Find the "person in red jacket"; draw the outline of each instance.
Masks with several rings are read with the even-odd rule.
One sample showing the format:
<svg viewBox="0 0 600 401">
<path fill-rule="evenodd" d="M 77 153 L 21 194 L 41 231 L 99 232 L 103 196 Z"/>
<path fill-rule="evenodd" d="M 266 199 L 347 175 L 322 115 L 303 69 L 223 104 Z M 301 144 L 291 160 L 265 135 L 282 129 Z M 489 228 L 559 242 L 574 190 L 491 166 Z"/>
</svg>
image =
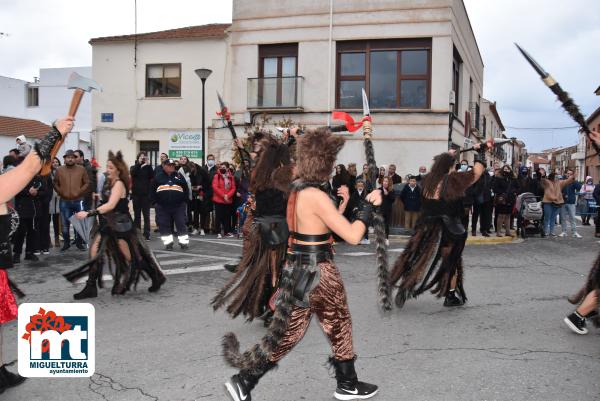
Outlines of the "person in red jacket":
<svg viewBox="0 0 600 401">
<path fill-rule="evenodd" d="M 214 204 L 217 226 L 218 238 L 222 238 L 222 235 L 229 238 L 234 236 L 231 232 L 231 218 L 233 214 L 233 201 L 236 191 L 236 187 L 235 180 L 229 169 L 229 163 L 222 162 L 212 181 L 213 195 L 212 200 Z"/>
</svg>

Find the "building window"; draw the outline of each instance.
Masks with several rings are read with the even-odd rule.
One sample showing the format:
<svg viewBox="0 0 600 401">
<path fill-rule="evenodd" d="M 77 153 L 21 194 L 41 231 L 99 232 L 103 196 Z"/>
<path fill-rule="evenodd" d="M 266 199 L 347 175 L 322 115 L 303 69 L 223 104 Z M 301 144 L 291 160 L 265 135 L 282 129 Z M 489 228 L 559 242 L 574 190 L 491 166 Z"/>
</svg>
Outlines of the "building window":
<svg viewBox="0 0 600 401">
<path fill-rule="evenodd" d="M 298 43 L 285 44 L 259 45 L 259 66 L 258 107 L 295 107 L 298 103 L 297 73 L 298 55 Z"/>
<path fill-rule="evenodd" d="M 177 97 L 181 96 L 181 64 L 150 64 L 146 66 L 146 97 Z"/>
<path fill-rule="evenodd" d="M 385 40 L 337 42 L 336 107 L 342 109 L 362 108 L 362 87 L 366 91 L 369 97 L 369 104 L 372 109 L 426 109 L 430 107 L 431 57 L 431 39 L 416 39 L 412 40 Z"/>
<path fill-rule="evenodd" d="M 37 87 L 27 87 L 27 107 L 38 107 L 39 105 L 39 88 Z"/>
<path fill-rule="evenodd" d="M 455 95 L 455 102 L 453 106 L 453 114 L 457 117 L 459 112 L 460 96 L 460 72 L 462 60 L 456 48 L 454 48 L 453 61 L 452 87 Z"/>
</svg>

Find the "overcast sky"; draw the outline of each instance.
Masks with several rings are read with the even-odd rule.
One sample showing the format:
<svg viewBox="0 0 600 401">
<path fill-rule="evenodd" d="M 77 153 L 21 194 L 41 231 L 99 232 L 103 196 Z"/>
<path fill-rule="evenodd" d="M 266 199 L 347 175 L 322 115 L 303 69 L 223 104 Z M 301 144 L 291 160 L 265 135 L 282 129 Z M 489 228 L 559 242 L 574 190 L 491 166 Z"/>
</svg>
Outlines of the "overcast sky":
<svg viewBox="0 0 600 401">
<path fill-rule="evenodd" d="M 600 97 L 592 93 L 600 84 L 600 53 L 598 49 L 600 41 L 600 0 L 464 0 L 485 65 L 484 97 L 497 103 L 501 118 L 507 129 L 506 135 L 524 139 L 530 151 L 577 143 L 577 130 L 519 130 L 511 128 L 567 127 L 575 125 L 562 110 L 552 95 L 514 47 L 513 42 L 517 42 L 532 54 L 542 66 L 556 78 L 563 88 L 570 92 L 585 114 L 589 116 L 600 104 Z M 0 75 L 29 80 L 38 75 L 39 68 L 91 65 L 91 48 L 88 43 L 89 38 L 134 33 L 134 0 L 0 0 L 0 31 L 9 35 L 0 35 Z M 231 22 L 231 0 L 210 1 L 206 0 L 138 0 L 138 31 L 143 32 L 210 23 Z"/>
</svg>

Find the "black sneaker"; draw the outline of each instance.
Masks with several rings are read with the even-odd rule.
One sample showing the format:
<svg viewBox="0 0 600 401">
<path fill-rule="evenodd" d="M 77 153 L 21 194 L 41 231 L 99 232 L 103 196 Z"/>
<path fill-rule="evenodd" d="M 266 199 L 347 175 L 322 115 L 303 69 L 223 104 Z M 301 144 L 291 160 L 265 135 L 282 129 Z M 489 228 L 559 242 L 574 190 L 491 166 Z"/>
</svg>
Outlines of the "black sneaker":
<svg viewBox="0 0 600 401">
<path fill-rule="evenodd" d="M 144 237 L 145 241 L 149 241 L 151 240 L 150 235 L 151 234 L 145 234 Z"/>
<path fill-rule="evenodd" d="M 233 401 L 251 401 L 251 396 L 250 391 L 247 390 L 243 382 L 237 374 L 232 376 L 229 381 L 225 383 L 225 387 L 228 393 Z"/>
<path fill-rule="evenodd" d="M 173 250 L 173 243 L 169 243 L 171 244 L 167 244 L 165 247 L 166 250 L 171 251 Z"/>
<path fill-rule="evenodd" d="M 85 251 L 88 249 L 84 246 L 86 245 L 80 244 L 76 244 L 77 249 L 81 251 Z"/>
<path fill-rule="evenodd" d="M 235 272 L 238 266 L 237 264 L 224 264 L 224 268 L 228 271 L 232 273 L 236 273 Z"/>
<path fill-rule="evenodd" d="M 586 326 L 586 319 L 580 315 L 576 311 L 564 318 L 564 321 L 571 330 L 577 334 L 584 335 L 588 333 Z"/>
<path fill-rule="evenodd" d="M 180 243 L 179 245 L 182 251 L 183 250 L 187 250 L 189 249 L 189 245 L 187 244 L 182 244 Z"/>
<path fill-rule="evenodd" d="M 367 399 L 372 397 L 376 395 L 378 391 L 378 386 L 371 384 L 358 381 L 356 385 L 351 388 L 340 387 L 338 386 L 334 394 L 334 397 L 339 400 L 356 400 Z"/>
<path fill-rule="evenodd" d="M 451 307 L 462 306 L 464 303 L 461 299 L 457 297 L 455 291 L 450 291 L 446 297 L 443 305 L 446 307 Z"/>
<path fill-rule="evenodd" d="M 35 262 L 39 261 L 39 258 L 34 254 L 26 254 L 24 258 L 24 260 L 32 261 Z"/>
<path fill-rule="evenodd" d="M 70 244 L 67 242 L 66 241 L 60 250 L 62 252 L 66 251 L 70 248 Z"/>
</svg>

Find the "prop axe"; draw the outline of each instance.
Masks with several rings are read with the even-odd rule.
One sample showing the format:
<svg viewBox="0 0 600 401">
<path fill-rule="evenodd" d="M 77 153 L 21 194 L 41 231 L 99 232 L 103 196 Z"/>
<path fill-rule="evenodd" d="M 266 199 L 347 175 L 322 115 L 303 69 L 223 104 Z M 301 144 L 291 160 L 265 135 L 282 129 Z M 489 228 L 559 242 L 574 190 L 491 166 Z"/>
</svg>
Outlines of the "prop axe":
<svg viewBox="0 0 600 401">
<path fill-rule="evenodd" d="M 95 89 L 101 91 L 101 87 L 94 81 L 88 78 L 82 76 L 75 72 L 72 72 L 68 81 L 68 89 L 74 89 L 72 98 L 68 113 L 68 117 L 75 117 L 82 98 L 85 92 L 90 92 Z M 54 146 L 51 153 L 51 156 L 42 167 L 40 173 L 43 177 L 47 175 L 51 172 L 52 162 L 53 159 L 64 142 L 66 136 L 63 136 Z"/>
<path fill-rule="evenodd" d="M 224 101 L 219 93 L 217 92 L 218 99 L 220 106 L 220 112 L 217 112 L 217 114 L 222 120 L 229 129 L 231 134 L 234 141 L 237 139 L 237 135 L 235 129 L 231 120 L 231 115 Z M 245 161 L 248 161 L 248 166 L 251 166 L 252 162 L 247 152 L 243 147 L 237 146 L 241 161 L 242 161 L 242 167 L 247 177 L 250 177 L 250 167 L 247 167 Z"/>
</svg>

